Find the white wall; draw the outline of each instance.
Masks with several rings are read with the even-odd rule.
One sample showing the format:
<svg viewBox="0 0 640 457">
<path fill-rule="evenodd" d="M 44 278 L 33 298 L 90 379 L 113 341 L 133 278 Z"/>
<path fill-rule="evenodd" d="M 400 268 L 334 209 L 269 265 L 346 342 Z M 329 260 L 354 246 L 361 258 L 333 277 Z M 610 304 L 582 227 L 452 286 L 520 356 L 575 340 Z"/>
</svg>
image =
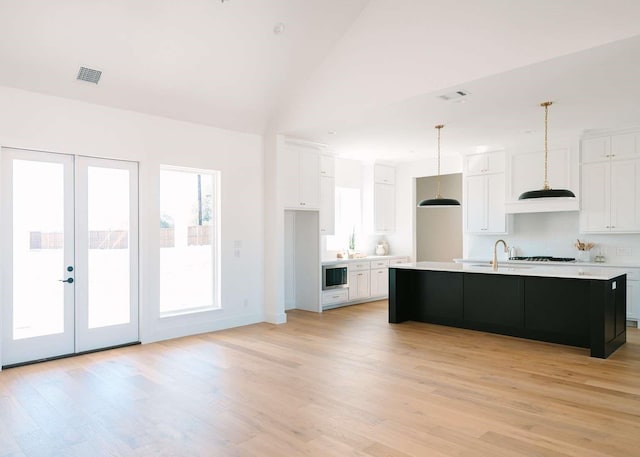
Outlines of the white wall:
<svg viewBox="0 0 640 457">
<path fill-rule="evenodd" d="M 140 168 L 140 278 L 141 338 L 144 342 L 258 322 L 264 320 L 263 280 L 264 276 L 263 183 L 263 142 L 261 136 L 235 132 L 64 99 L 4 87 L 0 87 L 0 146 L 137 161 Z M 158 319 L 159 286 L 158 282 L 159 248 L 159 168 L 161 164 L 221 170 L 221 269 L 222 309 L 190 316 Z M 234 241 L 241 241 L 240 257 L 234 255 Z"/>
<path fill-rule="evenodd" d="M 518 254 L 523 256 L 548 255 L 563 257 L 577 257 L 577 252 L 573 245 L 578 237 L 582 241 L 597 243 L 594 252 L 602 249 L 607 262 L 617 262 L 621 263 L 640 262 L 640 235 L 583 235 L 579 233 L 579 212 L 573 212 L 561 212 L 522 214 L 514 215 L 512 229 L 508 235 L 500 236 L 479 236 L 467 235 L 467 251 L 464 256 L 468 258 L 490 260 L 492 256 L 493 246 L 496 240 L 501 238 L 508 242 L 508 246 L 517 246 Z M 620 249 L 625 250 L 631 249 L 631 255 L 621 255 Z M 499 248 L 500 258 L 506 258 Z"/>
</svg>

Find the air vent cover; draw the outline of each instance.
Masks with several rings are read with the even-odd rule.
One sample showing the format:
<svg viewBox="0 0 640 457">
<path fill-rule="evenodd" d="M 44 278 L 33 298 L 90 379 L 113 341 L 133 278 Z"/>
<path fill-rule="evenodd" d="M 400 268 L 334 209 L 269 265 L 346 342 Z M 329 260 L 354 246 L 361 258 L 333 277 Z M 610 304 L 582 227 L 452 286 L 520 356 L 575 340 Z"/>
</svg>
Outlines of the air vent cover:
<svg viewBox="0 0 640 457">
<path fill-rule="evenodd" d="M 80 80 L 96 84 L 99 82 L 102 72 L 102 71 L 89 68 L 85 67 L 80 67 L 77 77 L 78 80 Z"/>
<path fill-rule="evenodd" d="M 469 92 L 464 90 L 459 90 L 445 94 L 437 96 L 439 98 L 446 101 L 455 100 L 469 95 Z"/>
</svg>

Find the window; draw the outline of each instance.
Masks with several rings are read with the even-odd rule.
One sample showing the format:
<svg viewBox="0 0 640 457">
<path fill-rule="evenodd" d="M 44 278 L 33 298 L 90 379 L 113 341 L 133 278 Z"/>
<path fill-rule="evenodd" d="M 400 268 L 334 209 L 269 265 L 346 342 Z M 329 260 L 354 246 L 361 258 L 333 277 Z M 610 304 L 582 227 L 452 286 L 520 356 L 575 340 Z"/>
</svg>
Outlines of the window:
<svg viewBox="0 0 640 457">
<path fill-rule="evenodd" d="M 220 230 L 219 207 L 219 172 L 162 167 L 160 174 L 160 315 L 164 316 L 208 310 L 220 307 L 219 277 L 219 235 Z"/>
<path fill-rule="evenodd" d="M 363 229 L 362 224 L 362 212 L 361 193 L 360 188 L 336 187 L 335 198 L 335 236 L 327 236 L 327 249 L 332 250 L 347 250 L 349 247 L 349 239 L 355 231 L 355 236 L 356 248 L 362 240 Z"/>
</svg>

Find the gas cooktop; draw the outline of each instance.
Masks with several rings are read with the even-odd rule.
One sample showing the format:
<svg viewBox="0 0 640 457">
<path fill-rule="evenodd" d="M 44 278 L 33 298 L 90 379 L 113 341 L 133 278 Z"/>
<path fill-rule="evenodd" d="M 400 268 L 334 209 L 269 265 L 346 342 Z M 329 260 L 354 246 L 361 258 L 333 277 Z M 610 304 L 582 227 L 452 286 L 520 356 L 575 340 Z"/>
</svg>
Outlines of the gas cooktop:
<svg viewBox="0 0 640 457">
<path fill-rule="evenodd" d="M 535 256 L 523 257 L 520 256 L 516 257 L 509 257 L 509 260 L 535 261 L 544 262 L 574 262 L 577 260 L 574 258 L 557 257 L 549 256 Z"/>
</svg>

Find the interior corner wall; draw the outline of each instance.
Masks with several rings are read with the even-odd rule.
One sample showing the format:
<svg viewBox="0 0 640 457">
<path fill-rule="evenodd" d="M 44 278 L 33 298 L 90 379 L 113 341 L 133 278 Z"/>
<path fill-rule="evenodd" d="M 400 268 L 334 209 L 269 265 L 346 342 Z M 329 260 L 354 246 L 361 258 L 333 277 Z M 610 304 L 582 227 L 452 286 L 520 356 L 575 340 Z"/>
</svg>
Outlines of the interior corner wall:
<svg viewBox="0 0 640 457">
<path fill-rule="evenodd" d="M 387 237 L 394 255 L 410 255 L 413 262 L 417 257 L 416 218 L 416 208 L 417 202 L 427 197 L 416 194 L 416 181 L 423 177 L 433 177 L 437 175 L 437 160 L 436 157 L 417 161 L 397 163 L 396 168 L 396 231 Z M 462 155 L 448 155 L 442 157 L 441 172 L 444 175 L 462 172 Z"/>
<path fill-rule="evenodd" d="M 444 207 L 442 208 L 416 208 L 416 261 L 451 261 L 455 258 L 463 258 L 462 207 Z M 453 174 L 443 175 L 439 178 L 441 183 L 440 194 L 445 197 L 456 199 L 462 203 L 462 174 Z M 423 177 L 416 179 L 416 194 L 420 199 L 431 198 L 437 194 L 437 177 Z"/>
<path fill-rule="evenodd" d="M 282 149 L 284 144 L 284 137 L 269 130 L 264 138 L 264 166 L 263 211 L 265 224 L 264 229 L 264 313 L 266 322 L 277 324 L 286 323 L 285 302 L 285 257 L 284 253 L 285 231 L 285 216 L 279 181 L 279 153 Z"/>
<path fill-rule="evenodd" d="M 264 321 L 264 214 L 260 209 L 264 206 L 264 152 L 262 136 L 231 131 L 122 110 L 0 86 L 0 146 L 135 161 L 139 162 L 140 296 L 141 341 L 147 342 Z M 222 308 L 214 311 L 168 318 L 159 318 L 159 171 L 162 164 L 221 171 L 221 288 Z"/>
</svg>

